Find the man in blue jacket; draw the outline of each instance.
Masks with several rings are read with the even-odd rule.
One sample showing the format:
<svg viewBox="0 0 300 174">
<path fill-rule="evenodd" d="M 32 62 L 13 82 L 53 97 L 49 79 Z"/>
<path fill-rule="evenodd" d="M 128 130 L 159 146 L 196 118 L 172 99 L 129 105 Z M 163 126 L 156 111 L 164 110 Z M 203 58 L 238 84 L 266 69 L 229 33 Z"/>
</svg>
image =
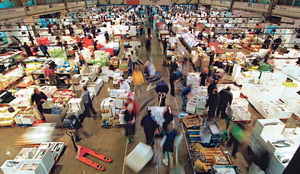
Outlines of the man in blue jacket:
<svg viewBox="0 0 300 174">
<path fill-rule="evenodd" d="M 187 96 L 191 91 L 192 87 L 191 89 L 191 84 L 190 84 L 184 88 L 181 92 L 182 102 L 182 110 L 185 110 L 187 98 Z"/>
<path fill-rule="evenodd" d="M 155 91 L 158 93 L 159 97 L 160 106 L 165 106 L 166 95 L 168 94 L 169 88 L 167 82 L 166 84 L 164 80 L 160 81 L 156 86 Z M 161 101 L 160 103 L 160 99 L 161 97 Z"/>
</svg>

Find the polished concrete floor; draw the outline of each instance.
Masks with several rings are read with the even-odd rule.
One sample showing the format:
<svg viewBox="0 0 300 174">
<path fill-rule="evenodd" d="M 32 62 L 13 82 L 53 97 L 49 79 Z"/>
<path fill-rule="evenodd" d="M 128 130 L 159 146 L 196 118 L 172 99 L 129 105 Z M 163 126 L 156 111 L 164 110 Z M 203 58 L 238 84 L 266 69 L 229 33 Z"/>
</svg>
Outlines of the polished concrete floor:
<svg viewBox="0 0 300 174">
<path fill-rule="evenodd" d="M 124 164 L 124 157 L 130 153 L 139 142 L 145 142 L 145 138 L 143 130 L 140 125 L 140 121 L 145 114 L 147 106 L 158 105 L 157 95 L 154 91 L 147 92 L 146 89 L 147 84 L 143 85 L 140 95 L 135 98 L 141 105 L 141 112 L 137 119 L 135 139 L 135 143 L 127 144 L 126 141 L 123 128 L 112 127 L 110 128 L 101 128 L 100 102 L 108 96 L 108 88 L 112 88 L 112 81 L 105 83 L 98 95 L 93 99 L 93 104 L 98 114 L 95 116 L 84 119 L 83 126 L 78 132 L 82 139 L 78 144 L 96 151 L 112 158 L 113 162 L 111 163 L 106 163 L 100 160 L 88 157 L 89 158 L 96 161 L 105 166 L 106 170 L 104 173 L 113 174 L 128 174 L 135 173 Z M 67 129 L 58 128 L 55 133 L 59 140 L 64 141 L 66 145 L 65 151 L 58 162 L 53 169 L 52 173 L 56 174 L 60 173 L 64 174 L 68 173 L 73 174 L 87 174 L 98 173 L 98 171 L 75 159 L 75 154 L 71 140 L 68 136 L 64 136 Z M 23 147 L 15 145 L 17 138 L 24 133 L 27 128 L 19 127 L 9 128 L 11 127 L 1 128 L 0 155 L 0 161 L 1 165 L 6 159 L 13 159 Z M 153 159 L 138 173 L 153 174 L 162 174 L 169 173 L 170 168 L 163 165 L 162 162 L 162 149 L 159 145 L 161 138 L 156 138 L 154 148 L 155 153 Z M 151 55 L 153 59 L 154 64 L 164 79 L 168 80 L 168 69 L 162 65 L 163 63 L 162 49 L 161 45 L 153 34 Z M 251 162 L 248 156 L 247 148 L 247 144 L 243 144 L 239 149 L 237 156 L 237 159 L 232 158 L 233 164 L 238 165 L 242 173 L 246 174 Z M 167 96 L 166 105 L 171 106 L 173 114 L 175 115 L 175 129 L 181 132 L 183 132 L 182 126 L 177 117 L 178 113 L 180 112 L 181 100 L 178 88 L 176 98 L 169 95 Z M 186 173 L 189 174 L 193 173 L 187 149 L 188 147 L 186 139 L 183 139 L 179 151 L 179 163 L 183 166 Z M 246 126 L 248 136 L 250 137 L 253 127 L 257 119 L 263 118 L 255 109 L 249 106 L 249 110 L 252 115 L 252 122 Z M 288 127 L 293 127 L 299 122 L 292 118 L 286 121 Z M 145 48 L 142 45 L 140 57 L 143 61 L 147 60 Z M 218 120 L 222 128 L 225 129 L 225 120 Z M 222 146 L 222 149 L 231 151 L 231 150 Z M 23 146 L 27 147 L 31 146 Z"/>
</svg>

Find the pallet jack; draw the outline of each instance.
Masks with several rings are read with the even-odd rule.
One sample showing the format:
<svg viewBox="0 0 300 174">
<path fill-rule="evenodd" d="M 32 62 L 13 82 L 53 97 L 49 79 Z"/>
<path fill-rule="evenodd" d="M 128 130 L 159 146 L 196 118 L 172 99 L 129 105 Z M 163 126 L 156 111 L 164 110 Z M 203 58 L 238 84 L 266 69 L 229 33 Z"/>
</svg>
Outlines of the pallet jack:
<svg viewBox="0 0 300 174">
<path fill-rule="evenodd" d="M 112 159 L 106 156 L 94 151 L 82 146 L 76 144 L 75 140 L 79 138 L 78 137 L 77 134 L 73 131 L 67 131 L 66 134 L 71 137 L 73 145 L 74 145 L 74 149 L 76 153 L 76 159 L 77 159 L 82 162 L 98 170 L 103 171 L 105 170 L 105 167 L 85 157 L 88 155 L 91 155 L 103 161 L 110 163 L 112 162 Z"/>
</svg>

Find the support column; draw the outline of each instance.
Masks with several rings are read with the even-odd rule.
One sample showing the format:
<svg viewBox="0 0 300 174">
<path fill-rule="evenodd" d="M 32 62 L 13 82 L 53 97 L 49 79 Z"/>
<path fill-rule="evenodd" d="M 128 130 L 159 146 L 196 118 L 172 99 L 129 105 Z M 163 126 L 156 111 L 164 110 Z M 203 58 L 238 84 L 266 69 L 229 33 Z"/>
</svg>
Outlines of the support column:
<svg viewBox="0 0 300 174">
<path fill-rule="evenodd" d="M 84 0 L 86 9 L 88 8 L 87 1 L 88 0 Z"/>
<path fill-rule="evenodd" d="M 234 0 L 231 0 L 230 3 L 230 5 L 229 10 L 232 11 L 232 7 L 233 7 Z"/>
<path fill-rule="evenodd" d="M 266 16 L 267 17 L 271 16 L 273 8 L 274 8 L 278 1 L 279 0 L 271 0 L 270 2 Z"/>
<path fill-rule="evenodd" d="M 65 7 L 66 11 L 69 13 L 68 5 L 67 4 L 67 0 L 63 0 Z"/>
<path fill-rule="evenodd" d="M 21 0 L 23 8 L 24 8 L 25 14 L 27 17 L 28 15 L 27 7 L 26 2 L 28 1 Z"/>
</svg>

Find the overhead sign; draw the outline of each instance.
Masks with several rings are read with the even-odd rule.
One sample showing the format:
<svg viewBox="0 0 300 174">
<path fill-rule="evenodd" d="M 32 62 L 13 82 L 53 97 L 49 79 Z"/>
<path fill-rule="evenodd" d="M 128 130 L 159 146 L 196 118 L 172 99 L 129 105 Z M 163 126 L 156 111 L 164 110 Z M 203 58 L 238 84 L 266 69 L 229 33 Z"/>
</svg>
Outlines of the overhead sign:
<svg viewBox="0 0 300 174">
<path fill-rule="evenodd" d="M 170 5 L 172 4 L 171 0 L 127 0 L 126 3 L 128 5 Z"/>
</svg>

